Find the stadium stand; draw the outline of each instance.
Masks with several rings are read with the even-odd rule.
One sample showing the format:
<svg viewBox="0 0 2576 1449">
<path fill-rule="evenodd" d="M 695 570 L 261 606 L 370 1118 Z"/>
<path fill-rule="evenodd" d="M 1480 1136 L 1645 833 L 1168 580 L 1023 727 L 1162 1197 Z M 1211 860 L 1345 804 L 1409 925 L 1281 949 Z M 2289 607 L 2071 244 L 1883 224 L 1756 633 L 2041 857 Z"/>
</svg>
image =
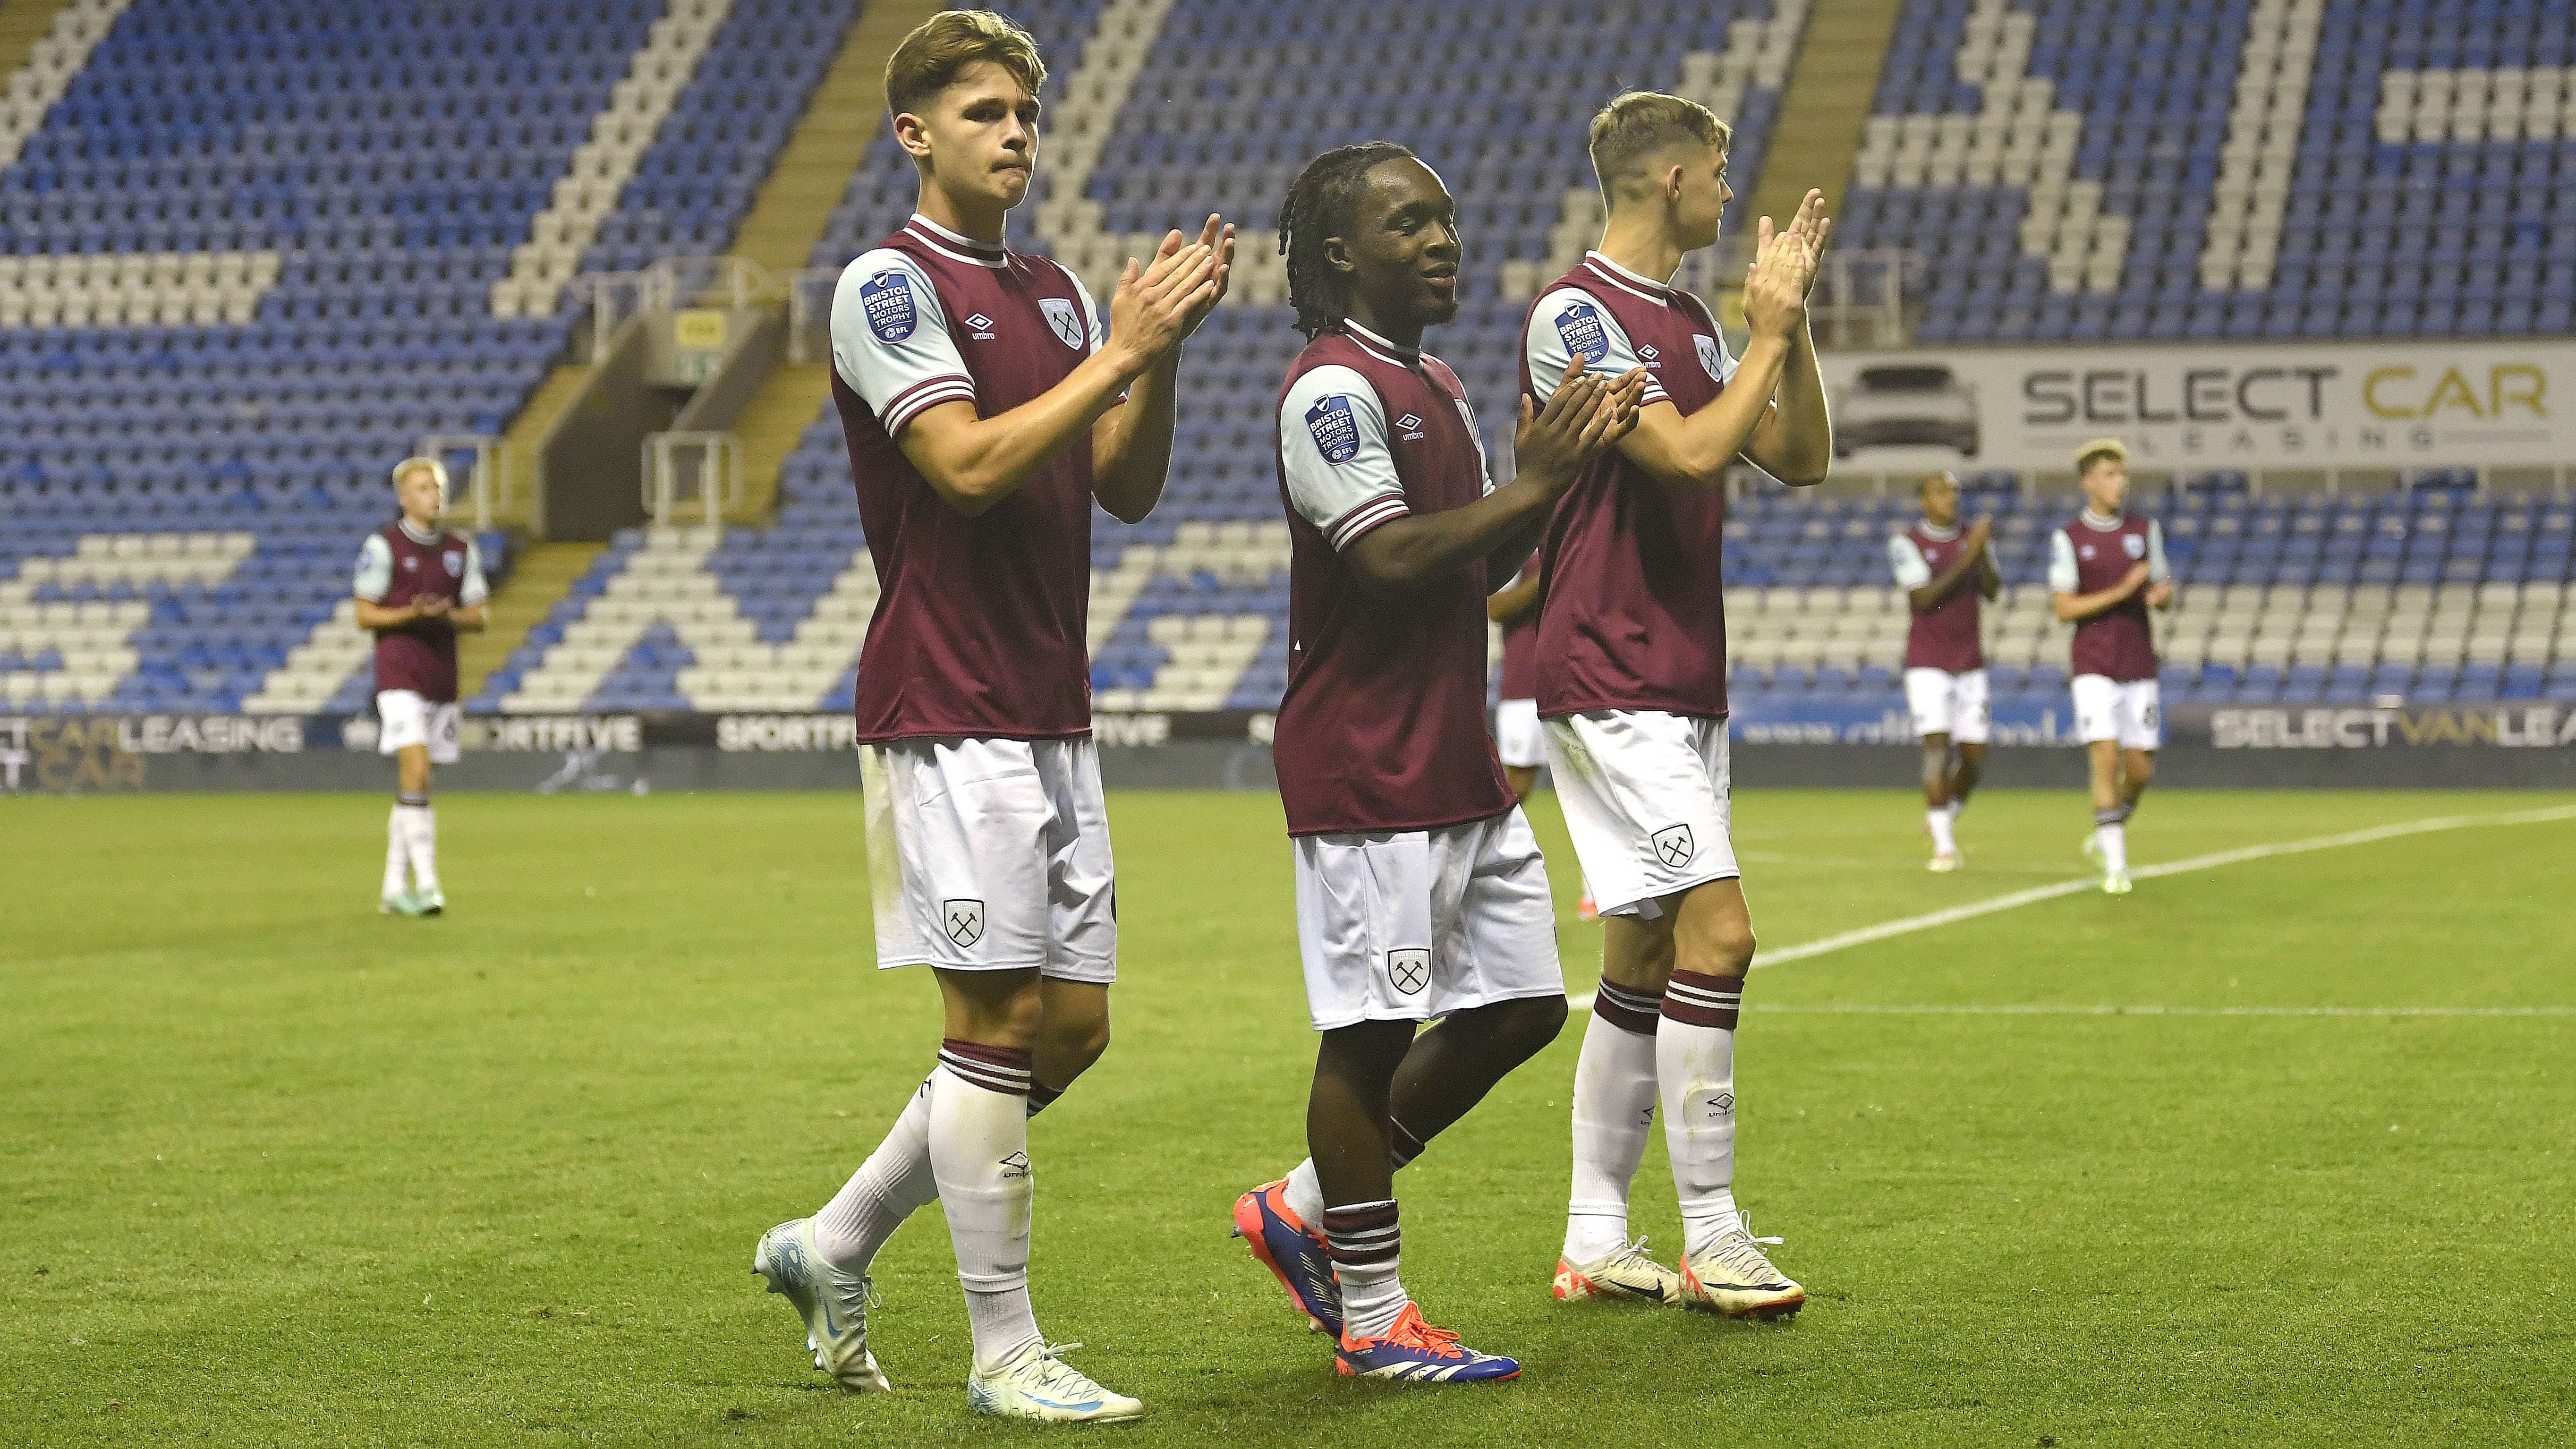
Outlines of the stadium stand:
<svg viewBox="0 0 2576 1449">
<path fill-rule="evenodd" d="M 356 539 L 388 516 L 384 468 L 428 432 L 498 433 L 567 347 L 566 279 L 722 248 L 801 111 L 857 0 L 452 0 L 375 10 L 269 1 L 73 0 L 0 101 L 0 409 L 0 702 L 15 711 L 364 711 L 371 680 L 345 596 Z M 2473 40 L 2437 0 L 2113 0 L 1907 0 L 1843 220 L 1846 245 L 1913 247 L 1929 260 L 1924 336 L 1938 340 L 2399 335 L 2569 329 L 2576 292 L 2568 28 L 2536 0 L 2483 5 Z M 1248 228 L 1238 295 L 1193 343 L 1171 492 L 1142 527 L 1101 520 L 1094 557 L 1094 686 L 1104 709 L 1269 708 L 1285 684 L 1286 556 L 1268 433 L 1276 385 L 1296 347 L 1268 229 L 1295 166 L 1328 144 L 1386 134 L 1414 143 L 1457 191 L 1472 245 L 1465 312 L 1434 340 L 1478 398 L 1497 460 L 1507 459 L 1514 339 L 1529 289 L 1579 252 L 1592 226 L 1581 122 L 1617 86 L 1683 88 L 1736 120 L 1739 191 L 1752 191 L 1805 0 L 1399 10 L 1347 0 L 1075 0 L 1015 6 L 1051 57 L 1051 152 L 1014 244 L 1063 256 L 1104 296 L 1116 264 L 1163 228 L 1221 208 Z M 2166 630 L 2168 701 L 2576 699 L 2566 498 L 2491 496 L 2440 473 L 2385 494 L 2258 498 L 2240 475 L 2197 479 L 2157 500 L 2187 592 Z M 875 585 L 828 407 L 780 467 L 777 517 L 765 526 L 640 528 L 619 535 L 471 702 L 477 711 L 845 708 Z M 1905 617 L 1883 575 L 1883 542 L 1911 502 L 1763 491 L 1744 497 L 1728 543 L 1738 698 L 1891 703 Z M 2064 641 L 2039 583 L 2047 532 L 2071 505 L 2000 481 L 1986 494 L 2011 590 L 1992 627 L 1998 701 L 2063 701 Z M 879 136 L 807 260 L 835 268 L 900 223 L 914 196 L 910 166 Z"/>
<path fill-rule="evenodd" d="M 1923 341 L 2464 336 L 2566 333 L 2576 322 L 2576 197 L 2559 179 L 2576 158 L 2576 39 L 2562 7 L 2534 0 L 2459 5 L 2438 0 L 2030 0 L 1908 0 L 1901 24 L 1909 40 L 1886 68 L 1842 221 L 1846 245 L 1910 248 L 1928 259 Z"/>
</svg>

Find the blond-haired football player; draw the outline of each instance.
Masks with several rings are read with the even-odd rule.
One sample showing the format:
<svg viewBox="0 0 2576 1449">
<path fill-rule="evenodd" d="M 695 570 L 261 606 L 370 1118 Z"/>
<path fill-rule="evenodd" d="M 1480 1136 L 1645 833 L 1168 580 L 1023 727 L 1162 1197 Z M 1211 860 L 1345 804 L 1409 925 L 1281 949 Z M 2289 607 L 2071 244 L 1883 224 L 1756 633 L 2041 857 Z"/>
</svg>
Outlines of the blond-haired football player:
<svg viewBox="0 0 2576 1449">
<path fill-rule="evenodd" d="M 474 541 L 442 527 L 448 477 L 442 463 L 417 456 L 395 465 L 391 475 L 402 517 L 366 538 L 352 580 L 357 625 L 375 634 L 374 665 L 380 753 L 395 756 L 398 775 L 396 802 L 388 820 L 388 849 L 379 909 L 389 914 L 432 916 L 442 914 L 446 904 L 436 864 L 436 827 L 431 795 L 433 766 L 457 760 L 460 715 L 456 634 L 483 629 L 488 589 Z"/>
<path fill-rule="evenodd" d="M 1796 1312 L 1804 1291 L 1771 1263 L 1746 1227 L 1733 1195 L 1735 1027 L 1755 940 L 1728 833 L 1729 799 L 1725 639 L 1721 571 L 1725 472 L 1741 457 L 1795 486 L 1821 481 L 1831 461 L 1831 427 L 1805 306 L 1830 224 L 1814 191 L 1785 230 L 1762 218 L 1742 297 L 1751 340 L 1735 359 L 1706 304 L 1669 284 L 1685 254 L 1715 244 L 1727 200 L 1728 127 L 1700 104 L 1676 96 L 1634 92 L 1614 98 L 1592 121 L 1588 143 L 1608 210 L 1600 245 L 1537 299 L 1525 322 L 1523 372 L 1528 390 L 1545 403 L 1578 358 L 1598 373 L 1643 366 L 1650 377 L 1635 426 L 1555 508 L 1543 540 L 1538 694 L 1554 779 L 1571 838 L 1604 920 L 1602 979 L 1575 1076 L 1570 1217 L 1553 1290 L 1559 1298 L 1632 1297 L 1760 1318 Z M 1627 1193 L 1659 1100 L 1686 1235 L 1680 1272 L 1664 1268 L 1627 1237 Z"/>
</svg>

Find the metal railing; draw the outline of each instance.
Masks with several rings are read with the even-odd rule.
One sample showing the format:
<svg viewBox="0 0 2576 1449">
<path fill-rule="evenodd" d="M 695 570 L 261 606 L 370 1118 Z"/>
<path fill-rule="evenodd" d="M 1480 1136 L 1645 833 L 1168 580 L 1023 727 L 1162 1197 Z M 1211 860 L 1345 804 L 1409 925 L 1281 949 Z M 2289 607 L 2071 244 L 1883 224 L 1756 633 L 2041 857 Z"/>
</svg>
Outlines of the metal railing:
<svg viewBox="0 0 2576 1449">
<path fill-rule="evenodd" d="M 668 526 L 679 520 L 684 506 L 694 503 L 709 526 L 720 524 L 725 509 L 739 506 L 743 498 L 742 446 L 731 432 L 669 431 L 647 434 L 642 445 L 642 503 L 655 525 Z"/>
<path fill-rule="evenodd" d="M 592 366 L 607 362 L 616 336 L 627 320 L 644 310 L 646 272 L 609 272 L 578 275 L 567 284 L 566 297 L 573 302 L 589 331 L 587 349 Z M 581 343 L 575 342 L 575 352 L 584 350 Z"/>
<path fill-rule="evenodd" d="M 1889 348 L 1901 346 L 1911 340 L 1909 298 L 1925 273 L 1926 261 L 1920 254 L 1901 249 L 1827 250 L 1809 306 L 1810 326 L 1822 346 Z M 1686 255 L 1673 283 L 1717 305 L 1722 294 L 1738 293 L 1753 255 L 1752 236 L 1728 236 L 1718 246 Z"/>
<path fill-rule="evenodd" d="M 432 434 L 417 439 L 414 456 L 436 458 L 448 466 L 451 480 L 462 477 L 461 491 L 447 499 L 451 509 L 470 501 L 476 532 L 490 532 L 496 512 L 506 512 L 516 505 L 516 489 L 508 455 L 501 449 L 502 437 L 491 434 Z M 461 471 L 454 465 L 459 454 L 470 460 Z"/>
<path fill-rule="evenodd" d="M 788 312 L 787 356 L 792 363 L 807 365 L 827 361 L 830 356 L 829 324 L 833 296 L 842 268 L 822 267 L 802 270 L 787 280 Z"/>
<path fill-rule="evenodd" d="M 713 307 L 738 310 L 777 300 L 783 290 L 779 279 L 766 268 L 744 257 L 728 256 L 665 257 L 649 265 L 641 275 L 644 309 L 663 312 L 684 307 Z"/>
</svg>

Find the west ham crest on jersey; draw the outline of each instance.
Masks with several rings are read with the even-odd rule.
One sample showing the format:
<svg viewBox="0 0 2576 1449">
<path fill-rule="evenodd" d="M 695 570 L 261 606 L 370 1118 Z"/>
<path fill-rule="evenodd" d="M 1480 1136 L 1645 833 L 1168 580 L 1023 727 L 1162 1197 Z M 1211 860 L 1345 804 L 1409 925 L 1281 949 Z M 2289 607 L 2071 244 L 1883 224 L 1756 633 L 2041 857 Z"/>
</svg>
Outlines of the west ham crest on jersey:
<svg viewBox="0 0 2576 1449">
<path fill-rule="evenodd" d="M 1082 351 L 1087 338 L 1077 306 L 1072 300 L 1059 298 L 1040 298 L 1040 305 L 1053 332 L 1067 347 Z"/>
<path fill-rule="evenodd" d="M 1713 380 L 1724 381 L 1720 348 L 1715 338 L 1702 334 L 1694 334 L 1694 341 L 1698 357 L 1704 369 Z"/>
<path fill-rule="evenodd" d="M 876 274 L 861 285 L 860 297 L 870 329 L 884 342 L 899 342 L 909 337 L 917 326 L 917 311 L 908 278 L 901 271 L 887 270 Z"/>
<path fill-rule="evenodd" d="M 1579 302 L 1570 306 L 1558 315 L 1555 324 L 1570 355 L 1582 357 L 1588 365 L 1600 362 L 1608 353 L 1606 336 L 1597 309 L 1589 303 Z"/>
<path fill-rule="evenodd" d="M 1355 459 L 1359 450 L 1358 430 L 1350 399 L 1344 395 L 1335 394 L 1319 399 L 1305 414 L 1305 422 L 1320 453 L 1328 463 L 1339 465 Z"/>
<path fill-rule="evenodd" d="M 2122 550 L 2133 560 L 2143 559 L 2148 549 L 2145 536 L 2135 533 L 2129 533 L 2122 536 Z"/>
<path fill-rule="evenodd" d="M 465 556 L 460 550 L 448 550 L 442 554 L 442 562 L 445 569 L 451 576 L 461 578 L 464 572 Z"/>
</svg>

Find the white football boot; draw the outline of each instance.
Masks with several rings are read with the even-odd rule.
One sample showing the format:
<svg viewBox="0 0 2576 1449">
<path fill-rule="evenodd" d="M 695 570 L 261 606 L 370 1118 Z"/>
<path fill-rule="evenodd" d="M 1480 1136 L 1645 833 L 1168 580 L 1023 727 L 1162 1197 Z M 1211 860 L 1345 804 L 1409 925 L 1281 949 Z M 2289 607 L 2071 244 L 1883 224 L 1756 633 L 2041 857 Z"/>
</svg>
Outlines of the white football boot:
<svg viewBox="0 0 2576 1449">
<path fill-rule="evenodd" d="M 1682 1273 L 1682 1305 L 1733 1317 L 1749 1317 L 1766 1320 L 1793 1315 L 1805 1305 L 1804 1287 L 1780 1272 L 1763 1253 L 1761 1245 L 1781 1243 L 1781 1238 L 1754 1238 L 1739 1219 L 1739 1226 L 1722 1235 L 1707 1253 L 1687 1259 Z"/>
<path fill-rule="evenodd" d="M 1673 1306 L 1681 1300 L 1682 1275 L 1652 1259 L 1645 1251 L 1645 1238 L 1591 1262 L 1578 1265 L 1561 1256 L 1552 1285 L 1552 1294 L 1557 1301 L 1626 1300 Z"/>
<path fill-rule="evenodd" d="M 762 1235 L 751 1270 L 766 1280 L 769 1292 L 786 1296 L 806 1325 L 815 1368 L 831 1375 L 843 1388 L 860 1393 L 888 1391 L 890 1385 L 867 1347 L 867 1311 L 875 1296 L 869 1276 L 841 1271 L 822 1257 L 816 1245 L 810 1218 L 781 1223 Z"/>
<path fill-rule="evenodd" d="M 1110 1392 L 1062 1360 L 1061 1353 L 1083 1346 L 1077 1343 L 1056 1344 L 1037 1339 L 988 1372 L 979 1365 L 969 1373 L 969 1405 L 976 1413 L 1049 1422 L 1103 1423 L 1141 1419 L 1146 1409 L 1139 1400 Z"/>
</svg>

